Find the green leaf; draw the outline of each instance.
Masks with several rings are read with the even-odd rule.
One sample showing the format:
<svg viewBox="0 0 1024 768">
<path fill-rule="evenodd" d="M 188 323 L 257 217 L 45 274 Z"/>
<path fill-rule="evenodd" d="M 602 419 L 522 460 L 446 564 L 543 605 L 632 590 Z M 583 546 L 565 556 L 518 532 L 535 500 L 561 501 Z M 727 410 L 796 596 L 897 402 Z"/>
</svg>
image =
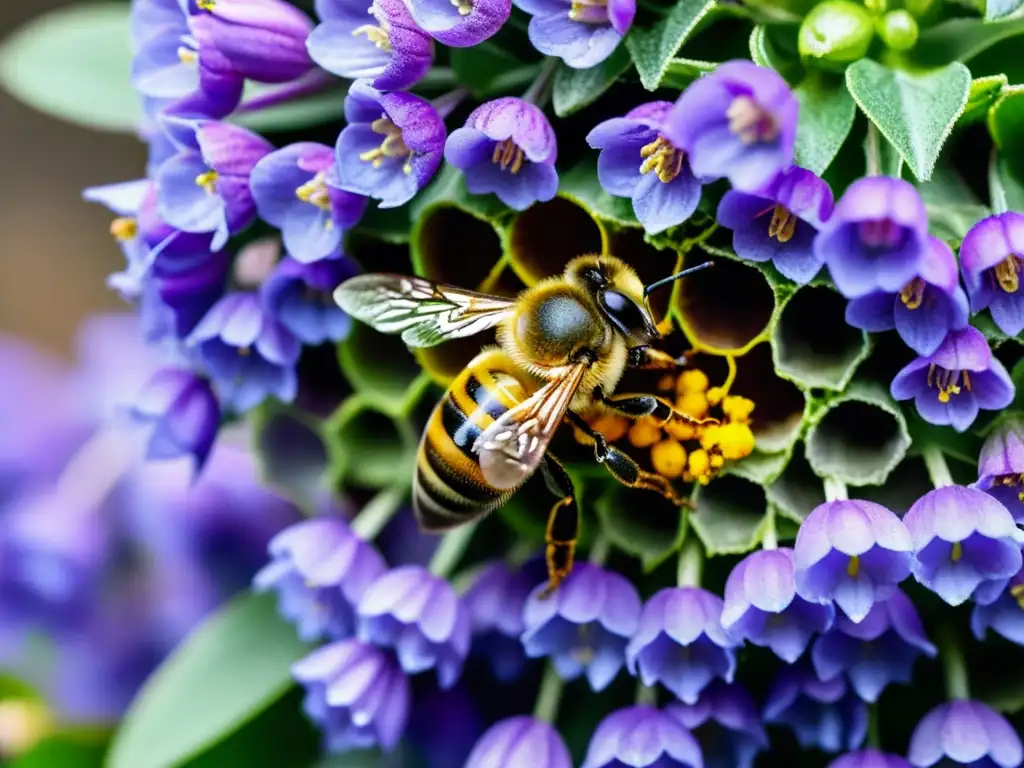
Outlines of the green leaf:
<svg viewBox="0 0 1024 768">
<path fill-rule="evenodd" d="M 122 721 L 106 763 L 107 768 L 171 768 L 197 755 L 232 734 L 283 696 L 291 686 L 290 666 L 304 654 L 308 647 L 297 638 L 294 628 L 277 617 L 274 594 L 242 594 L 199 625 L 148 680 Z"/>
<path fill-rule="evenodd" d="M 229 121 L 262 133 L 281 132 L 313 127 L 343 120 L 343 104 L 347 90 L 336 89 L 329 92 L 321 93 L 297 100 L 283 103 L 257 111 L 237 113 Z"/>
<path fill-rule="evenodd" d="M 698 486 L 693 498 L 696 505 L 695 511 L 690 516 L 690 525 L 704 544 L 708 557 L 723 554 L 743 554 L 754 548 L 760 540 L 766 524 L 770 519 L 767 513 L 768 506 L 764 490 L 759 484 L 731 475 L 726 475 L 713 481 L 707 486 Z"/>
<path fill-rule="evenodd" d="M 626 45 L 636 65 L 643 87 L 651 92 L 659 87 L 672 59 L 703 18 L 715 4 L 715 0 L 679 0 L 666 17 L 649 29 L 633 28 L 626 39 Z"/>
<path fill-rule="evenodd" d="M 423 214 L 432 207 L 438 204 L 452 204 L 482 219 L 490 221 L 510 217 L 512 212 L 493 194 L 479 195 L 470 194 L 466 187 L 464 174 L 454 166 L 446 164 L 427 188 L 415 198 L 410 207 L 410 214 L 414 223 L 413 228 L 412 239 L 415 239 L 415 231 L 420 227 Z"/>
<path fill-rule="evenodd" d="M 660 499 L 655 499 L 645 506 L 644 514 L 636 514 L 635 505 L 632 501 L 631 491 L 617 482 L 595 501 L 594 508 L 603 532 L 615 547 L 640 559 L 646 573 L 651 571 L 679 550 L 685 540 L 687 529 L 687 514 L 685 510 Z"/>
<path fill-rule="evenodd" d="M 38 17 L 18 30 L 0 44 L 0 84 L 13 95 L 34 108 L 61 119 L 99 130 L 133 133 L 143 114 L 129 78 L 132 56 L 129 28 L 129 7 L 127 3 L 90 3 L 61 8 Z"/>
<path fill-rule="evenodd" d="M 47 737 L 16 759 L 4 764 L 9 768 L 102 768 L 108 744 L 109 731 L 77 729 L 58 732 Z"/>
<path fill-rule="evenodd" d="M 886 139 L 896 148 L 918 179 L 925 180 L 929 178 L 941 148 L 957 119 L 964 109 L 970 92 L 971 78 L 969 70 L 961 63 L 952 63 L 943 68 L 919 74 L 892 70 L 871 60 L 865 59 L 852 64 L 846 71 L 847 85 L 852 96 Z"/>
<path fill-rule="evenodd" d="M 662 81 L 662 87 L 684 89 L 704 74 L 712 71 L 717 67 L 716 63 L 692 59 L 676 58 L 670 61 Z"/>
<path fill-rule="evenodd" d="M 1024 178 L 1024 86 L 1011 86 L 1004 90 L 1000 98 L 990 110 L 988 116 L 989 131 L 1010 171 L 1017 179 Z"/>
<path fill-rule="evenodd" d="M 959 18 L 946 21 L 922 31 L 912 54 L 916 63 L 925 66 L 939 66 L 954 61 L 967 62 L 993 45 L 1016 35 L 1024 34 L 1024 18 L 1020 18 L 992 23 L 985 23 L 978 19 Z"/>
<path fill-rule="evenodd" d="M 1003 88 L 1008 85 L 1008 78 L 1004 73 L 985 77 L 975 78 L 972 82 L 967 104 L 959 119 L 959 124 L 969 124 L 984 119 L 990 107 L 994 105 L 1001 94 Z"/>
<path fill-rule="evenodd" d="M 773 27 L 762 25 L 754 27 L 749 40 L 749 45 L 752 60 L 760 66 L 771 68 L 778 72 L 784 79 L 791 83 L 800 82 L 804 77 L 804 70 L 796 55 L 788 56 L 772 38 Z"/>
<path fill-rule="evenodd" d="M 589 157 L 560 177 L 560 194 L 570 198 L 586 209 L 594 216 L 611 221 L 621 226 L 640 226 L 633 212 L 631 199 L 612 196 L 603 189 L 598 181 L 596 167 L 596 157 Z"/>
<path fill-rule="evenodd" d="M 328 420 L 324 429 L 324 436 L 329 455 L 329 471 L 335 484 L 350 481 L 368 488 L 385 488 L 412 477 L 418 436 L 408 421 L 391 410 L 387 411 L 364 395 L 356 395 L 348 398 Z"/>
<path fill-rule="evenodd" d="M 553 91 L 553 104 L 555 112 L 560 118 L 573 114 L 594 102 L 614 84 L 618 78 L 628 70 L 632 62 L 628 50 L 621 44 L 609 57 L 600 63 L 587 69 L 575 69 L 561 63 L 555 73 Z"/>
<path fill-rule="evenodd" d="M 540 66 L 536 64 L 523 64 L 519 58 L 503 50 L 492 41 L 486 41 L 475 46 L 463 48 L 451 48 L 450 53 L 450 63 L 457 83 L 468 89 L 476 99 L 484 99 L 526 86 L 533 80 Z"/>
<path fill-rule="evenodd" d="M 1013 211 L 1024 212 L 1024 182 L 1021 177 L 1015 176 L 1011 170 L 1005 157 L 1001 157 L 999 162 L 998 171 L 998 175 L 1003 187 L 1006 197 L 1008 209 Z"/>
<path fill-rule="evenodd" d="M 992 21 L 1007 17 L 1024 7 L 1024 0 L 985 0 L 985 20 Z"/>
<path fill-rule="evenodd" d="M 796 141 L 794 151 L 796 164 L 820 175 L 826 170 L 841 148 L 852 127 L 857 107 L 842 81 L 836 77 L 807 77 L 794 92 L 800 104 Z"/>
</svg>

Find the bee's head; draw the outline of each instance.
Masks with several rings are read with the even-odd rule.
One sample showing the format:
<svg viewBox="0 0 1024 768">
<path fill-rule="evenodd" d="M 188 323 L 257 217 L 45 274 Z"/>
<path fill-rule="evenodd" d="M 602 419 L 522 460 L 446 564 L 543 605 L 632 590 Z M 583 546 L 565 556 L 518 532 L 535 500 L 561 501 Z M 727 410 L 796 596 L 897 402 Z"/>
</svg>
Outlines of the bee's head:
<svg viewBox="0 0 1024 768">
<path fill-rule="evenodd" d="M 603 313 L 616 329 L 626 336 L 636 345 L 648 344 L 660 337 L 653 317 L 644 299 L 644 286 L 634 270 L 618 258 L 604 255 L 585 255 L 572 260 L 566 267 L 565 278 L 568 282 L 585 290 L 593 297 Z"/>
</svg>

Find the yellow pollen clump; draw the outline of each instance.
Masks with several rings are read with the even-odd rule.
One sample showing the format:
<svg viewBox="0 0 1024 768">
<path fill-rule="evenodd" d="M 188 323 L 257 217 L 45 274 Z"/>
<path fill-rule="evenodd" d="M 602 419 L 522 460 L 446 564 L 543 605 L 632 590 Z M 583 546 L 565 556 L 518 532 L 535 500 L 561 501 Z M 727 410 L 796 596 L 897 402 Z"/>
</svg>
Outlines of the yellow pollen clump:
<svg viewBox="0 0 1024 768">
<path fill-rule="evenodd" d="M 781 243 L 786 243 L 790 241 L 794 235 L 798 220 L 790 211 L 780 204 L 776 204 L 769 226 L 768 234 L 769 238 L 775 237 Z"/>
<path fill-rule="evenodd" d="M 641 152 L 642 163 L 640 167 L 641 174 L 646 174 L 653 171 L 661 183 L 668 183 L 674 180 L 681 172 L 685 157 L 684 153 L 676 148 L 664 137 L 658 136 L 655 140 L 642 147 Z"/>
<path fill-rule="evenodd" d="M 508 170 L 514 175 L 521 171 L 525 156 L 524 151 L 509 138 L 496 143 L 492 155 L 492 163 L 498 165 L 502 171 Z"/>
<path fill-rule="evenodd" d="M 210 170 L 196 177 L 195 182 L 196 185 L 204 189 L 209 195 L 216 195 L 216 184 L 218 177 L 217 171 Z"/>
<path fill-rule="evenodd" d="M 626 436 L 632 426 L 629 420 L 625 417 L 610 413 L 602 414 L 590 424 L 595 431 L 600 433 L 605 437 L 608 442 L 615 442 Z"/>
<path fill-rule="evenodd" d="M 472 12 L 473 8 L 472 2 L 469 0 L 451 0 L 451 4 L 455 7 L 461 16 L 467 16 Z"/>
<path fill-rule="evenodd" d="M 961 371 L 952 371 L 931 364 L 927 373 L 927 386 L 937 388 L 939 402 L 948 403 L 952 396 L 960 394 L 962 389 L 968 392 L 972 391 L 972 385 L 969 372 L 965 370 Z M 963 383 L 963 388 L 959 385 L 962 377 Z"/>
<path fill-rule="evenodd" d="M 690 392 L 677 397 L 676 402 L 676 408 L 680 411 L 693 418 L 698 419 L 706 418 L 709 408 L 709 403 L 706 394 L 701 392 Z"/>
<path fill-rule="evenodd" d="M 215 7 L 215 0 L 196 0 L 196 4 L 198 8 L 204 10 L 208 11 L 212 11 Z"/>
<path fill-rule="evenodd" d="M 748 455 L 753 451 L 755 439 L 748 425 L 736 423 L 728 423 L 706 427 L 701 438 L 701 445 L 706 449 L 711 450 L 717 448 L 724 458 L 730 460 L 737 460 Z"/>
<path fill-rule="evenodd" d="M 754 402 L 747 398 L 740 396 L 732 395 L 724 398 L 722 402 L 722 411 L 729 421 L 736 423 L 749 423 L 751 414 L 754 409 Z"/>
<path fill-rule="evenodd" d="M 661 430 L 655 421 L 651 417 L 647 417 L 637 420 L 630 428 L 628 433 L 630 445 L 640 448 L 644 448 L 652 446 L 661 439 Z"/>
<path fill-rule="evenodd" d="M 722 387 L 714 387 L 707 390 L 707 399 L 710 405 L 715 406 L 721 403 L 726 394 L 726 390 Z"/>
<path fill-rule="evenodd" d="M 915 310 L 919 308 L 923 302 L 925 287 L 924 281 L 919 278 L 913 278 L 900 292 L 900 300 L 909 310 Z"/>
<path fill-rule="evenodd" d="M 688 473 L 692 479 L 702 485 L 707 485 L 711 478 L 711 468 L 709 456 L 705 450 L 698 449 L 689 453 L 687 465 Z"/>
<path fill-rule="evenodd" d="M 1004 292 L 1009 293 L 1014 293 L 1019 289 L 1020 283 L 1020 277 L 1022 269 L 1022 257 L 1012 254 L 994 267 L 994 272 L 997 282 Z"/>
<path fill-rule="evenodd" d="M 677 394 L 684 394 L 690 392 L 705 392 L 708 388 L 710 383 L 708 377 L 703 371 L 696 369 L 692 369 L 684 372 L 677 378 Z"/>
<path fill-rule="evenodd" d="M 850 561 L 847 567 L 847 574 L 851 577 L 857 577 L 859 573 L 860 563 L 860 558 L 856 554 L 850 557 Z"/>
<path fill-rule="evenodd" d="M 138 234 L 138 223 L 136 219 L 131 217 L 122 217 L 113 220 L 110 226 L 110 232 L 113 238 L 120 242 L 126 242 L 135 239 Z"/>
<path fill-rule="evenodd" d="M 675 439 L 683 442 L 696 439 L 698 432 L 698 427 L 691 423 L 680 421 L 673 421 L 663 426 L 666 433 Z"/>
<path fill-rule="evenodd" d="M 672 479 L 680 477 L 687 464 L 686 452 L 682 445 L 674 440 L 664 440 L 655 444 L 652 449 L 651 456 L 653 468 L 659 474 L 667 478 Z"/>
<path fill-rule="evenodd" d="M 950 557 L 952 562 L 957 562 L 961 559 L 963 554 L 963 550 L 962 543 L 958 541 L 953 543 L 951 550 Z"/>
</svg>

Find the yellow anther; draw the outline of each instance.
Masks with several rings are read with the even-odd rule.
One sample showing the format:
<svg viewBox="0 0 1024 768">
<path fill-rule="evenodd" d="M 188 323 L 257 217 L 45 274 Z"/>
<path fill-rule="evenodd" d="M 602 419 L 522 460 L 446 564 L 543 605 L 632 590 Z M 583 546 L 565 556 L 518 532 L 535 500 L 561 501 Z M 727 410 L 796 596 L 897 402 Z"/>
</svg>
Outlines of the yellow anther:
<svg viewBox="0 0 1024 768">
<path fill-rule="evenodd" d="M 717 470 L 723 467 L 725 462 L 725 458 L 719 454 L 715 453 L 709 455 L 709 458 L 712 469 Z"/>
<path fill-rule="evenodd" d="M 380 168 L 386 159 L 395 159 L 410 158 L 411 150 L 405 145 L 402 135 L 402 131 L 385 115 L 372 122 L 370 126 L 373 131 L 385 137 L 378 148 L 364 152 L 359 155 L 360 160 L 371 163 L 374 168 Z M 403 166 L 403 171 L 407 174 L 411 173 L 411 166 L 408 161 Z"/>
<path fill-rule="evenodd" d="M 604 413 L 590 423 L 594 430 L 602 434 L 608 442 L 615 442 L 625 437 L 629 431 L 631 424 L 627 418 L 616 414 Z"/>
<path fill-rule="evenodd" d="M 452 5 L 456 8 L 460 16 L 467 16 L 472 12 L 473 8 L 472 2 L 469 0 L 450 0 Z"/>
<path fill-rule="evenodd" d="M 923 301 L 925 286 L 924 281 L 919 278 L 913 278 L 900 292 L 900 300 L 909 310 L 915 310 L 920 307 Z"/>
<path fill-rule="evenodd" d="M 726 116 L 729 122 L 729 130 L 745 144 L 772 141 L 778 136 L 778 126 L 774 118 L 749 96 L 737 96 L 731 103 L 726 112 Z"/>
<path fill-rule="evenodd" d="M 326 182 L 326 177 L 324 172 L 318 172 L 312 179 L 296 189 L 296 196 L 300 201 L 312 204 L 321 209 L 327 211 L 331 209 L 331 203 Z"/>
<path fill-rule="evenodd" d="M 687 467 L 694 480 L 702 484 L 706 484 L 710 479 L 710 473 L 711 469 L 709 456 L 705 450 L 698 449 L 690 452 L 687 463 Z"/>
<path fill-rule="evenodd" d="M 694 392 L 689 392 L 677 397 L 676 404 L 676 408 L 683 413 L 695 419 L 701 419 L 706 417 L 709 409 L 709 402 L 706 394 L 702 392 L 696 391 Z"/>
<path fill-rule="evenodd" d="M 1019 289 L 1020 283 L 1020 277 L 1022 269 L 1022 257 L 1012 254 L 995 266 L 994 271 L 995 277 L 997 282 L 1004 292 L 1009 293 L 1014 293 Z"/>
<path fill-rule="evenodd" d="M 730 460 L 737 460 L 750 455 L 753 451 L 755 444 L 755 438 L 748 425 L 739 423 L 730 423 L 717 426 L 717 439 L 718 447 L 725 459 Z"/>
<path fill-rule="evenodd" d="M 769 238 L 775 237 L 781 243 L 786 243 L 790 241 L 794 235 L 798 220 L 796 216 L 780 204 L 776 204 L 769 226 L 768 234 Z"/>
<path fill-rule="evenodd" d="M 652 464 L 655 471 L 664 477 L 671 479 L 680 477 L 687 464 L 686 452 L 682 445 L 674 440 L 663 440 L 652 447 L 651 456 Z"/>
<path fill-rule="evenodd" d="M 694 369 L 682 372 L 677 381 L 677 393 L 682 394 L 690 392 L 705 392 L 709 385 L 709 380 L 706 374 L 702 370 Z"/>
<path fill-rule="evenodd" d="M 211 170 L 197 176 L 194 183 L 205 190 L 208 194 L 212 195 L 216 194 L 216 184 L 218 177 L 218 175 L 216 171 Z"/>
<path fill-rule="evenodd" d="M 1024 584 L 1018 584 L 1010 587 L 1010 595 L 1015 599 L 1022 609 L 1024 609 Z"/>
<path fill-rule="evenodd" d="M 741 396 L 731 395 L 724 398 L 722 405 L 723 414 L 733 423 L 744 423 L 748 422 L 755 407 L 755 403 L 751 400 Z"/>
<path fill-rule="evenodd" d="M 846 571 L 847 575 L 854 578 L 858 576 L 860 567 L 860 559 L 858 555 L 852 555 L 850 558 Z"/>
<path fill-rule="evenodd" d="M 352 36 L 365 35 L 369 41 L 373 43 L 377 49 L 389 52 L 393 51 L 388 31 L 381 27 L 373 24 L 366 24 L 358 27 L 351 32 Z"/>
<path fill-rule="evenodd" d="M 199 9 L 208 11 L 212 11 L 216 4 L 215 0 L 196 0 L 196 4 Z"/>
<path fill-rule="evenodd" d="M 518 173 L 523 164 L 525 155 L 522 149 L 511 140 L 513 139 L 509 138 L 496 143 L 492 153 L 492 163 L 498 165 L 502 171 L 509 170 L 514 175 Z"/>
<path fill-rule="evenodd" d="M 963 550 L 962 543 L 958 541 L 953 543 L 950 556 L 952 562 L 957 562 L 961 559 L 963 554 Z"/>
<path fill-rule="evenodd" d="M 970 392 L 972 387 L 969 371 L 952 371 L 930 364 L 927 374 L 927 383 L 929 387 L 936 387 L 938 391 L 938 401 L 944 403 L 948 403 L 952 396 L 960 394 L 962 390 L 960 384 L 961 376 L 963 380 L 963 389 Z"/>
<path fill-rule="evenodd" d="M 568 16 L 570 20 L 581 23 L 600 24 L 608 23 L 607 0 L 572 0 Z"/>
<path fill-rule="evenodd" d="M 726 390 L 722 387 L 714 387 L 707 390 L 707 398 L 708 402 L 711 406 L 715 406 L 722 402 L 722 401 L 726 395 Z"/>
<path fill-rule="evenodd" d="M 675 148 L 665 137 L 659 136 L 641 149 L 641 157 L 643 161 L 640 167 L 641 174 L 646 174 L 653 171 L 662 183 L 672 182 L 681 172 L 685 156 L 684 152 Z"/>
<path fill-rule="evenodd" d="M 661 439 L 663 433 L 653 419 L 648 417 L 636 421 L 630 428 L 628 434 L 628 438 L 631 445 L 640 448 L 645 448 L 651 446 Z"/>
<path fill-rule="evenodd" d="M 194 50 L 185 46 L 180 46 L 177 51 L 177 54 L 180 62 L 184 64 L 194 64 L 198 59 L 198 53 Z"/>
<path fill-rule="evenodd" d="M 123 217 L 112 220 L 110 227 L 110 232 L 113 238 L 120 242 L 125 242 L 130 241 L 136 238 L 138 234 L 138 223 L 136 219 L 131 217 Z"/>
<path fill-rule="evenodd" d="M 682 421 L 671 421 L 662 428 L 670 437 L 683 442 L 695 439 L 698 433 L 698 428 L 694 425 L 690 423 Z"/>
</svg>

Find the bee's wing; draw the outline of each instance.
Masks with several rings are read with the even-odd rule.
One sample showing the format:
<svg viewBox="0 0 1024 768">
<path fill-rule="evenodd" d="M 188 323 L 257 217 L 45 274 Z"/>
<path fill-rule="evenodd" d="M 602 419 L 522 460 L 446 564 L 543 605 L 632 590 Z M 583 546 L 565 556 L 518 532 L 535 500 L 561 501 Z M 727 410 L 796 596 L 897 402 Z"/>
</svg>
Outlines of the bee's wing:
<svg viewBox="0 0 1024 768">
<path fill-rule="evenodd" d="M 479 456 L 481 470 L 488 483 L 496 489 L 507 490 L 518 488 L 538 467 L 557 428 L 562 421 L 590 363 L 581 363 L 564 367 L 561 373 L 520 404 L 506 412 L 481 433 L 472 447 Z"/>
<path fill-rule="evenodd" d="M 381 273 L 356 276 L 341 284 L 334 292 L 334 300 L 346 313 L 383 333 L 401 333 L 404 342 L 411 347 L 430 347 L 447 340 L 474 335 L 498 324 L 513 310 L 514 300 L 470 291 L 416 277 Z"/>
</svg>

